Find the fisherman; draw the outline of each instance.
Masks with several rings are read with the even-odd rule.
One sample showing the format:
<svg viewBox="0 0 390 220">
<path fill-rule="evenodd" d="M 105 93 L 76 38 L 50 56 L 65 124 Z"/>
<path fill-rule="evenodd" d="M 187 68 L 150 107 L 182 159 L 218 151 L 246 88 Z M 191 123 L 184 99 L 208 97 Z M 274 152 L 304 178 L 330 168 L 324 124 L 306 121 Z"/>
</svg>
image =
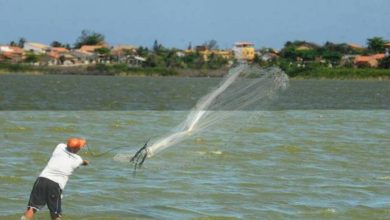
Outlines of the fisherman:
<svg viewBox="0 0 390 220">
<path fill-rule="evenodd" d="M 57 145 L 48 163 L 35 182 L 31 192 L 27 208 L 20 220 L 28 220 L 33 219 L 34 214 L 41 209 L 47 204 L 52 220 L 61 220 L 61 195 L 70 176 L 76 168 L 81 165 L 86 166 L 89 162 L 83 159 L 77 154 L 80 149 L 86 146 L 86 140 L 81 138 L 68 138 L 67 144 L 61 143 Z"/>
</svg>

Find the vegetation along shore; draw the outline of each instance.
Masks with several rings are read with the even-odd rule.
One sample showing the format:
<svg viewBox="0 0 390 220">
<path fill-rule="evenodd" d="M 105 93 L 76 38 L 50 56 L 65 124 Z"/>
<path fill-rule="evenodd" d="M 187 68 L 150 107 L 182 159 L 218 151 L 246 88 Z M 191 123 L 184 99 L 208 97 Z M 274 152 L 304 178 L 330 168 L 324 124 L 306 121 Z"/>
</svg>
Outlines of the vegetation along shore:
<svg viewBox="0 0 390 220">
<path fill-rule="evenodd" d="M 390 42 L 380 37 L 367 38 L 367 46 L 362 46 L 351 43 L 337 43 L 327 42 L 321 45 L 305 41 L 286 42 L 281 50 L 264 47 L 256 49 L 254 44 L 247 42 L 236 42 L 232 48 L 226 49 L 219 48 L 217 41 L 213 40 L 208 41 L 201 45 L 193 46 L 190 42 L 186 49 L 169 48 L 165 47 L 156 40 L 151 48 L 131 45 L 120 45 L 110 46 L 106 43 L 104 35 L 91 31 L 84 30 L 73 46 L 56 41 L 48 45 L 28 41 L 24 38 L 4 44 L 0 44 L 0 74 L 63 74 L 96 75 L 145 76 L 219 77 L 224 75 L 229 67 L 238 61 L 264 67 L 273 66 L 278 66 L 286 72 L 290 77 L 305 78 L 352 79 L 373 79 L 390 80 Z"/>
</svg>

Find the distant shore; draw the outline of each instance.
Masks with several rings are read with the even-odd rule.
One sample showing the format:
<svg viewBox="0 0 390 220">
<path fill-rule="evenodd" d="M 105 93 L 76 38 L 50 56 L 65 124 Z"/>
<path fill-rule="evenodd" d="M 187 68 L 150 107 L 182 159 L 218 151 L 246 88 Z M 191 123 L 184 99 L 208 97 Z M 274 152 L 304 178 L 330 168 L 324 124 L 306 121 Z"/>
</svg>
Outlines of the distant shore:
<svg viewBox="0 0 390 220">
<path fill-rule="evenodd" d="M 116 76 L 143 76 L 162 77 L 167 76 L 190 77 L 222 77 L 227 73 L 228 69 L 227 67 L 218 69 L 189 69 L 154 68 L 130 67 L 123 65 L 111 65 L 105 64 L 89 65 L 65 67 L 57 66 L 35 66 L 19 64 L 0 64 L 0 74 L 16 74 L 39 75 L 87 75 Z M 390 69 L 357 68 L 337 68 L 339 67 L 331 68 L 318 67 L 320 68 L 311 68 L 292 71 L 286 71 L 290 78 L 301 79 L 337 79 L 362 80 L 366 79 L 373 80 L 390 80 Z"/>
</svg>

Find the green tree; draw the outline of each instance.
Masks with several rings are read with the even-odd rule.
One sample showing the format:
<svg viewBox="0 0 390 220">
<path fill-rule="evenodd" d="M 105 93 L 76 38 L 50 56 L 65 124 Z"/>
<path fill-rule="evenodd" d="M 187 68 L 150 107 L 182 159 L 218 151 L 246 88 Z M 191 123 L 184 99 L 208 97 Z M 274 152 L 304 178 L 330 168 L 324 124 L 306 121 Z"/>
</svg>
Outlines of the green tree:
<svg viewBox="0 0 390 220">
<path fill-rule="evenodd" d="M 213 53 L 208 57 L 208 59 L 207 64 L 208 68 L 213 69 L 217 69 L 222 67 L 223 66 L 227 64 L 227 60 L 222 57 L 217 55 Z"/>
<path fill-rule="evenodd" d="M 254 56 L 253 63 L 260 63 L 261 60 L 260 59 L 259 55 L 256 53 Z"/>
<path fill-rule="evenodd" d="M 27 40 L 23 37 L 21 37 L 18 42 L 18 47 L 23 48 L 25 43 Z"/>
<path fill-rule="evenodd" d="M 385 42 L 382 37 L 375 37 L 367 39 L 367 44 L 368 48 L 371 52 L 378 53 L 384 52 L 385 48 L 384 46 Z"/>
<path fill-rule="evenodd" d="M 30 63 L 35 63 L 39 61 L 39 56 L 33 53 L 29 53 L 26 55 L 25 62 Z"/>
<path fill-rule="evenodd" d="M 215 50 L 219 49 L 219 48 L 218 44 L 216 40 L 211 40 L 209 41 L 204 43 L 203 45 L 206 46 L 207 49 L 210 50 Z"/>
<path fill-rule="evenodd" d="M 66 59 L 65 56 L 61 55 L 59 58 L 61 64 L 65 64 L 64 63 Z"/>
<path fill-rule="evenodd" d="M 163 58 L 160 56 L 156 54 L 150 54 L 147 58 L 145 64 L 143 64 L 147 67 L 165 67 L 166 65 L 166 64 Z"/>
<path fill-rule="evenodd" d="M 52 47 L 64 47 L 64 45 L 58 41 L 54 41 L 49 45 Z"/>
<path fill-rule="evenodd" d="M 155 40 L 153 44 L 153 52 L 157 54 L 164 52 L 165 49 L 163 45 L 161 44 L 156 40 Z"/>
<path fill-rule="evenodd" d="M 390 56 L 386 57 L 380 61 L 379 66 L 381 68 L 383 68 L 390 69 Z"/>
<path fill-rule="evenodd" d="M 66 43 L 67 44 L 63 45 L 66 49 L 70 50 L 71 49 L 70 44 Z"/>
<path fill-rule="evenodd" d="M 103 47 L 101 48 L 94 49 L 96 50 L 94 51 L 100 55 L 102 55 L 106 56 L 110 55 L 110 51 L 111 53 L 110 49 Z"/>
<path fill-rule="evenodd" d="M 137 49 L 136 53 L 140 56 L 142 57 L 146 57 L 148 55 L 149 51 L 147 47 L 142 47 L 142 46 L 138 48 Z"/>
<path fill-rule="evenodd" d="M 93 31 L 88 30 L 84 30 L 81 32 L 81 36 L 79 37 L 78 38 L 75 44 L 75 48 L 79 48 L 83 46 L 84 45 L 101 45 L 105 43 L 105 39 L 104 35 Z"/>
<path fill-rule="evenodd" d="M 9 44 L 11 46 L 13 46 L 14 47 L 19 45 L 14 41 L 11 41 Z"/>
<path fill-rule="evenodd" d="M 338 63 L 340 60 L 342 56 L 340 52 L 334 51 L 325 51 L 322 53 L 322 57 L 327 60 L 331 61 L 331 63 Z"/>
</svg>

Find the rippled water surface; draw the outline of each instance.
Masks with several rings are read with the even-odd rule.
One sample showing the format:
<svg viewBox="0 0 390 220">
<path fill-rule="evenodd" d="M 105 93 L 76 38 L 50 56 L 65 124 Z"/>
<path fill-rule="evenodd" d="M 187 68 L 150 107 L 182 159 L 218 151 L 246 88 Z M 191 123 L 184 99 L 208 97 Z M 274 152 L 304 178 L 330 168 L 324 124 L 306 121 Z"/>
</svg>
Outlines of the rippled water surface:
<svg viewBox="0 0 390 220">
<path fill-rule="evenodd" d="M 70 179 L 64 193 L 63 210 L 65 219 L 390 219 L 390 114 L 387 100 L 389 84 L 370 82 L 316 81 L 292 81 L 293 93 L 287 93 L 288 98 L 296 97 L 297 101 L 289 100 L 290 105 L 279 103 L 287 98 L 283 95 L 275 105 L 278 111 L 260 110 L 236 112 L 228 119 L 195 136 L 190 136 L 184 141 L 147 160 L 142 168 L 134 176 L 132 164 L 114 159 L 117 154 L 127 156 L 136 151 L 149 138 L 168 133 L 187 116 L 188 109 L 158 111 L 144 107 L 153 105 L 141 99 L 138 109 L 126 109 L 120 111 L 96 110 L 67 111 L 48 109 L 38 112 L 33 107 L 24 111 L 10 111 L 12 104 L 7 97 L 12 97 L 16 100 L 15 107 L 25 105 L 33 106 L 48 102 L 43 97 L 29 97 L 30 102 L 26 102 L 27 97 L 17 96 L 25 91 L 14 91 L 9 87 L 0 87 L 0 106 L 7 111 L 0 111 L 0 219 L 17 219 L 25 209 L 29 194 L 36 177 L 44 167 L 56 145 L 70 136 L 83 136 L 89 140 L 89 148 L 81 150 L 81 156 L 90 161 L 90 166 L 79 168 Z M 192 91 L 191 95 L 184 92 L 182 96 L 197 98 L 215 83 L 217 79 L 185 79 L 172 90 L 164 82 L 176 79 L 163 79 L 162 85 L 154 84 L 151 94 L 145 93 L 141 95 L 157 100 L 175 96 L 166 91 Z M 341 98 L 326 96 L 326 87 L 332 95 L 337 87 Z M 48 209 L 38 213 L 38 219 L 48 219 Z M 367 97 L 357 97 L 347 91 L 359 91 Z M 59 93 L 50 94 L 50 90 L 39 95 L 51 98 Z M 318 107 L 299 109 L 294 103 Z M 92 104 L 99 98 L 107 98 L 89 95 Z M 114 148 L 114 150 L 99 157 L 93 156 Z M 177 102 L 183 106 L 189 105 L 193 102 Z M 350 108 L 341 109 L 347 101 Z M 309 94 L 321 90 L 321 94 Z M 65 101 L 62 106 L 72 105 Z M 101 84 L 105 89 L 111 86 Z M 371 106 L 365 110 L 362 105 Z M 130 83 L 128 88 L 137 86 Z M 114 92 L 113 97 L 117 97 L 118 93 Z M 204 80 L 210 84 L 199 82 Z"/>
</svg>

